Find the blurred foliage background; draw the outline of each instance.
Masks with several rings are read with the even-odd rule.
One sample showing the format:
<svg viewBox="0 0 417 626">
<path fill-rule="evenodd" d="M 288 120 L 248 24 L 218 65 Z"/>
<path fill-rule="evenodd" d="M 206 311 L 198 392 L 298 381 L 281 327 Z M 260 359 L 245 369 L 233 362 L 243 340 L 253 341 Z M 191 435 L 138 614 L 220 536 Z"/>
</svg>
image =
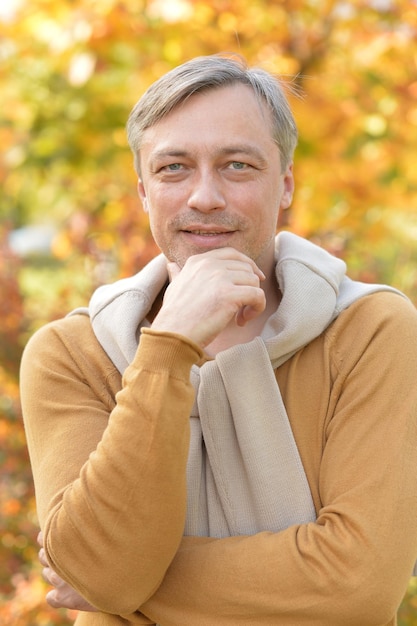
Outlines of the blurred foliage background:
<svg viewBox="0 0 417 626">
<path fill-rule="evenodd" d="M 37 525 L 36 510 L 18 398 L 18 374 L 20 355 L 28 337 L 41 325 L 86 302 L 97 285 L 137 271 L 156 251 L 136 195 L 136 182 L 124 129 L 129 110 L 147 86 L 170 68 L 194 56 L 225 51 L 242 53 L 250 62 L 285 76 L 304 92 L 304 97 L 291 99 L 301 133 L 295 167 L 297 190 L 287 227 L 315 241 L 349 262 L 351 276 L 365 281 L 388 282 L 405 291 L 417 304 L 417 0 L 90 0 L 0 0 L 0 317 L 0 520 L 0 624 L 10 626 L 70 625 L 75 612 L 51 610 L 45 602 L 36 545 Z M 413 578 L 399 613 L 399 626 L 417 625 L 417 582 Z"/>
</svg>

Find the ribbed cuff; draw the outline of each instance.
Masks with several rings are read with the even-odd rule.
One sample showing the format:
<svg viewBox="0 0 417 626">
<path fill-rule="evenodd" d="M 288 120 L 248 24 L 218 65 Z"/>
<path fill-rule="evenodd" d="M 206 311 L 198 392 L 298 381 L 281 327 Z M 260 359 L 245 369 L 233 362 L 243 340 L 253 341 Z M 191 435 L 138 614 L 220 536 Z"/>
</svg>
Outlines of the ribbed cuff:
<svg viewBox="0 0 417 626">
<path fill-rule="evenodd" d="M 200 365 L 206 360 L 206 356 L 203 350 L 196 344 L 182 335 L 170 332 L 153 330 L 149 328 L 142 328 L 138 351 L 135 360 L 140 358 L 140 368 L 144 367 L 151 371 L 157 371 L 162 369 L 169 370 L 175 373 L 176 377 L 182 377 L 189 380 L 190 367 L 194 364 Z"/>
</svg>

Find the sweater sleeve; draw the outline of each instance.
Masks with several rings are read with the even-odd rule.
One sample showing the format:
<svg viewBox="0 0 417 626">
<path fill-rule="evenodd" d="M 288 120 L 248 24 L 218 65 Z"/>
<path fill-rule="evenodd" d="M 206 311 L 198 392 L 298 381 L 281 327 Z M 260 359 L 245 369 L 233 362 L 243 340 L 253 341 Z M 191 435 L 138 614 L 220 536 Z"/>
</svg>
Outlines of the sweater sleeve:
<svg viewBox="0 0 417 626">
<path fill-rule="evenodd" d="M 201 351 L 190 342 L 170 333 L 144 332 L 135 358 L 124 374 L 122 387 L 112 411 L 105 390 L 115 371 L 111 364 L 101 372 L 102 380 L 94 370 L 96 355 L 101 349 L 96 341 L 89 350 L 87 338 L 84 346 L 77 334 L 85 322 L 69 318 L 39 330 L 26 347 L 21 368 L 21 397 L 29 450 L 35 483 L 38 509 L 48 561 L 54 570 L 92 604 L 102 611 L 120 615 L 133 613 L 157 588 L 178 548 L 183 532 L 186 502 L 185 472 L 189 442 L 189 415 L 195 393 L 189 381 L 190 367 L 201 358 Z"/>
<path fill-rule="evenodd" d="M 269 624 L 319 626 L 384 626 L 395 623 L 395 613 L 404 594 L 417 552 L 417 316 L 413 306 L 397 296 L 383 294 L 367 298 L 344 313 L 312 350 L 325 348 L 332 379 L 325 411 L 322 442 L 312 441 L 304 445 L 321 448 L 318 474 L 307 478 L 316 481 L 321 504 L 316 522 L 292 526 L 279 533 L 263 532 L 255 535 L 218 539 L 185 536 L 160 588 L 142 607 L 142 612 L 165 626 L 234 626 L 241 623 L 256 626 Z M 326 382 L 317 378 L 321 371 L 309 371 L 302 380 L 297 373 L 303 355 L 294 358 L 294 387 L 299 397 L 315 384 L 326 395 Z M 304 400 L 304 414 L 293 419 L 306 419 L 310 409 L 308 395 Z M 300 449 L 303 457 L 310 451 Z"/>
</svg>

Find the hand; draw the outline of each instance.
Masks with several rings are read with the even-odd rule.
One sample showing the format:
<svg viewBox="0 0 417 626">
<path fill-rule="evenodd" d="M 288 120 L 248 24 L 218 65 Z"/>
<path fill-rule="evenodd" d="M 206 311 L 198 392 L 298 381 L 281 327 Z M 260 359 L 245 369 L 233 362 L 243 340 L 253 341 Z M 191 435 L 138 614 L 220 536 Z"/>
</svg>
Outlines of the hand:
<svg viewBox="0 0 417 626">
<path fill-rule="evenodd" d="M 42 533 L 39 533 L 37 540 L 41 548 L 38 554 L 40 562 L 44 567 L 43 572 L 43 578 L 55 588 L 48 592 L 46 596 L 47 603 L 54 608 L 64 608 L 83 611 L 94 612 L 99 611 L 90 604 L 75 590 L 67 583 L 49 566 L 43 546 L 43 542 Z"/>
<path fill-rule="evenodd" d="M 251 258 L 232 248 L 221 248 L 190 257 L 181 270 L 175 263 L 167 264 L 171 282 L 165 293 L 163 304 L 152 325 L 153 329 L 174 332 L 184 335 L 204 348 L 234 319 L 237 325 L 242 326 L 262 313 L 266 305 L 265 293 L 259 285 L 266 277 Z"/>
</svg>

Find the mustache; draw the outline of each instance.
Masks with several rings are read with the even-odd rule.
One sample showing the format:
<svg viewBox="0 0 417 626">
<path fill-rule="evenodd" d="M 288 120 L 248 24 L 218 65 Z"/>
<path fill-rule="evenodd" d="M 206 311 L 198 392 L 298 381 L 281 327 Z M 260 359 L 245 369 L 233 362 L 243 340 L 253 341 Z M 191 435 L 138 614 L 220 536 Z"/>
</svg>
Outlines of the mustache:
<svg viewBox="0 0 417 626">
<path fill-rule="evenodd" d="M 216 216 L 212 215 L 202 216 L 201 215 L 197 216 L 194 214 L 184 214 L 175 216 L 169 223 L 170 227 L 176 230 L 187 230 L 191 225 L 194 229 L 199 226 L 204 227 L 210 226 L 213 227 L 223 227 L 227 230 L 232 231 L 237 230 L 241 230 L 246 226 L 246 221 L 239 216 L 220 214 Z"/>
</svg>

